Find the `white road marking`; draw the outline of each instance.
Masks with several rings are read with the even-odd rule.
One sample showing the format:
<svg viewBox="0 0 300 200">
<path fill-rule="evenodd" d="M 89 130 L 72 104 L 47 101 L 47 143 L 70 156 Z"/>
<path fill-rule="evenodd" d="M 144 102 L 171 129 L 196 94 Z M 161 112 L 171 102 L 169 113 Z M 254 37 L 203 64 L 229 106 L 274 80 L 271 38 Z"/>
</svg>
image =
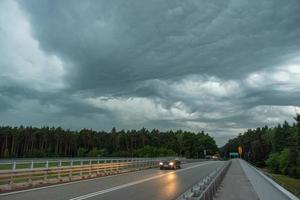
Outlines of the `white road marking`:
<svg viewBox="0 0 300 200">
<path fill-rule="evenodd" d="M 194 168 L 204 165 L 211 164 L 210 162 L 205 162 L 207 163 L 204 163 L 189 167 L 179 170 L 172 172 L 167 173 L 144 179 L 121 185 L 107 189 L 91 193 L 81 196 L 69 199 L 70 200 L 82 200 L 86 199 L 103 194 L 117 190 L 128 187 L 138 184 L 155 179 L 163 177 L 168 175 L 171 174 L 188 170 Z"/>
</svg>

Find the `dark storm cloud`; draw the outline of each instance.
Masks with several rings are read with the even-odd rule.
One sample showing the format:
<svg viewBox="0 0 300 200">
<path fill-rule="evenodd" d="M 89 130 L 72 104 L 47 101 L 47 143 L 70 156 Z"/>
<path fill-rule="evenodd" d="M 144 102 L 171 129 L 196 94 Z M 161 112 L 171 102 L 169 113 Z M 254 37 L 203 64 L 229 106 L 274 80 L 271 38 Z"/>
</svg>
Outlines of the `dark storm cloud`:
<svg viewBox="0 0 300 200">
<path fill-rule="evenodd" d="M 0 96 L 0 113 L 9 109 L 12 108 L 12 104 L 11 106 L 10 104 L 6 98 L 2 96 Z"/>
<path fill-rule="evenodd" d="M 5 59 L 0 62 L 2 74 L 0 84 L 0 112 L 6 112 L 7 122 L 24 123 L 23 117 L 13 120 L 14 115 L 27 115 L 26 123 L 42 117 L 38 124 L 49 123 L 75 128 L 90 127 L 99 129 L 114 126 L 122 128 L 137 128 L 145 126 L 150 128 L 206 130 L 216 136 L 220 145 L 228 137 L 242 131 L 265 123 L 273 125 L 292 116 L 299 108 L 300 64 L 300 2 L 296 0 L 247 1 L 169 0 L 164 1 L 160 0 L 147 1 L 135 0 L 122 1 L 90 0 L 86 1 L 31 0 L 27 1 L 3 1 L 3 11 L 0 15 L 0 40 L 4 45 L 0 52 Z M 32 113 L 29 108 L 37 110 Z M 13 71 L 20 72 L 16 76 Z"/>
<path fill-rule="evenodd" d="M 81 88 L 122 88 L 129 83 L 152 78 L 168 78 L 195 73 L 205 74 L 228 78 L 235 78 L 264 67 L 275 64 L 281 61 L 281 56 L 292 53 L 299 48 L 300 40 L 300 18 L 298 1 L 227 1 L 218 2 L 210 1 L 175 1 L 87 1 L 74 3 L 58 1 L 20 1 L 21 5 L 27 12 L 31 21 L 34 35 L 39 41 L 44 50 L 61 55 L 65 59 L 69 59 L 75 66 L 70 75 L 72 85 Z"/>
</svg>

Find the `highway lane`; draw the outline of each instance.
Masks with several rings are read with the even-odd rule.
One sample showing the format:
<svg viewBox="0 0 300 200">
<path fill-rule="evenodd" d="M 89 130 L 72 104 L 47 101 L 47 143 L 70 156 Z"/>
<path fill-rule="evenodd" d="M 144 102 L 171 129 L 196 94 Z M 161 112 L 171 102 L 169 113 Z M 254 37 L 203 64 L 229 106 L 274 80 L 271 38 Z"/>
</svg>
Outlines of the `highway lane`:
<svg viewBox="0 0 300 200">
<path fill-rule="evenodd" d="M 6 200 L 10 199 L 17 200 L 35 200 L 39 199 L 46 200 L 81 200 L 86 199 L 95 200 L 122 199 L 141 200 L 139 199 L 148 200 L 167 200 L 174 199 L 186 190 L 219 166 L 223 165 L 225 163 L 218 161 L 212 161 L 208 162 L 204 162 L 192 163 L 183 165 L 182 169 L 174 171 L 166 170 L 152 169 L 118 175 L 88 180 L 67 184 L 58 185 L 50 187 L 46 187 L 7 195 L 0 194 L 0 200 L 4 199 Z"/>
</svg>

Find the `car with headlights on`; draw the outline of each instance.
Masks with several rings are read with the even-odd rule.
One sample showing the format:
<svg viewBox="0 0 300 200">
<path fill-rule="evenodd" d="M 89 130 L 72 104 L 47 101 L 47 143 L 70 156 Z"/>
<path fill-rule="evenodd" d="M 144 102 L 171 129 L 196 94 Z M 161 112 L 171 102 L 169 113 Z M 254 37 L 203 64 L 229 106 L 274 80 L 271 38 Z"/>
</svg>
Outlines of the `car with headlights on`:
<svg viewBox="0 0 300 200">
<path fill-rule="evenodd" d="M 180 169 L 181 167 L 181 161 L 177 159 L 174 159 L 170 160 L 166 160 L 159 162 L 159 166 L 161 170 L 164 169 L 174 169 L 172 170 Z"/>
</svg>

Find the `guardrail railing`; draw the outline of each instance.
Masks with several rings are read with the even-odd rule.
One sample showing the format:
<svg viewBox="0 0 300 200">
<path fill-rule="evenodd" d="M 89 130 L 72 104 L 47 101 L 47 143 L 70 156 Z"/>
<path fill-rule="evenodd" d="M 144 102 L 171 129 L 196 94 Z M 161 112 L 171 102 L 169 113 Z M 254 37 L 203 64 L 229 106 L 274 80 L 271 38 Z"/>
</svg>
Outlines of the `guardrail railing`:
<svg viewBox="0 0 300 200">
<path fill-rule="evenodd" d="M 191 188 L 176 199 L 178 200 L 213 200 L 213 196 L 214 196 L 226 173 L 231 164 L 231 161 L 227 161 L 227 163 L 221 167 L 218 168 L 212 172 L 206 177 L 196 184 Z"/>
<path fill-rule="evenodd" d="M 0 158 L 0 171 L 3 170 L 14 170 L 24 169 L 45 168 L 57 167 L 68 166 L 83 165 L 96 164 L 110 162 L 118 162 L 129 161 L 148 160 L 159 159 L 159 157 L 157 158 L 100 158 L 76 158 L 70 159 L 72 158 L 52 159 L 30 159 L 2 160 Z M 164 159 L 168 159 L 170 157 L 168 157 Z"/>
<path fill-rule="evenodd" d="M 64 158 L 58 159 L 56 158 L 44 159 L 0 159 L 0 171 L 3 170 L 14 170 L 25 169 L 44 168 L 59 167 L 66 166 L 87 165 L 91 164 L 95 164 L 111 162 L 135 161 L 142 160 L 146 160 L 171 159 L 175 157 L 163 157 L 149 158 L 145 157 L 147 158 Z M 178 158 L 184 162 L 188 160 L 188 162 L 206 160 L 204 159 L 194 159 Z"/>
<path fill-rule="evenodd" d="M 132 171 L 140 170 L 148 168 L 157 167 L 159 159 L 140 160 L 142 159 L 135 160 L 119 159 L 117 160 L 99 160 L 95 163 L 93 160 L 89 160 L 87 164 L 82 161 L 81 160 L 79 165 L 72 165 L 72 161 L 69 166 L 63 166 L 61 161 L 58 166 L 54 167 L 49 167 L 48 161 L 45 166 L 40 168 L 34 168 L 34 162 L 30 168 L 22 169 L 18 169 L 14 168 L 10 170 L 0 170 L 0 191 L 37 185 L 61 182 L 71 181 L 85 178 L 89 178 L 101 176 L 104 176 L 121 173 Z"/>
</svg>

